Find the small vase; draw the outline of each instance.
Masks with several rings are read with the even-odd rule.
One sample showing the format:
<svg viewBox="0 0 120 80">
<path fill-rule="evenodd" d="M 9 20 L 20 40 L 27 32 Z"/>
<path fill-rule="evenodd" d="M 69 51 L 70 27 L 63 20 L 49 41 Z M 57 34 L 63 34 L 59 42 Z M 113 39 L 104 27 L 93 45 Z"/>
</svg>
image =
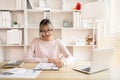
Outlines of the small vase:
<svg viewBox="0 0 120 80">
<path fill-rule="evenodd" d="M 70 25 L 69 21 L 63 21 L 63 27 L 69 27 Z"/>
</svg>

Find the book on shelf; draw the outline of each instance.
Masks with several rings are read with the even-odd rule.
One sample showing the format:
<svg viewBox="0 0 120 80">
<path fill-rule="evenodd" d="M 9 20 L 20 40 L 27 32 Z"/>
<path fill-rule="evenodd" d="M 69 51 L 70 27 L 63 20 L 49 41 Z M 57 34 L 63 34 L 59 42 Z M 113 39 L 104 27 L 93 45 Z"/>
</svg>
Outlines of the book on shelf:
<svg viewBox="0 0 120 80">
<path fill-rule="evenodd" d="M 10 11 L 0 11 L 0 27 L 4 28 L 7 27 L 9 28 L 10 26 L 11 28 L 12 16 Z"/>
<path fill-rule="evenodd" d="M 8 10 L 6 13 L 6 27 L 11 27 L 11 21 L 12 23 L 11 14 Z"/>
<path fill-rule="evenodd" d="M 44 19 L 51 19 L 51 12 L 49 11 L 45 11 L 44 14 Z"/>
<path fill-rule="evenodd" d="M 73 27 L 76 28 L 80 28 L 81 26 L 81 15 L 80 11 L 74 11 L 73 14 L 73 25 L 74 23 Z"/>
</svg>

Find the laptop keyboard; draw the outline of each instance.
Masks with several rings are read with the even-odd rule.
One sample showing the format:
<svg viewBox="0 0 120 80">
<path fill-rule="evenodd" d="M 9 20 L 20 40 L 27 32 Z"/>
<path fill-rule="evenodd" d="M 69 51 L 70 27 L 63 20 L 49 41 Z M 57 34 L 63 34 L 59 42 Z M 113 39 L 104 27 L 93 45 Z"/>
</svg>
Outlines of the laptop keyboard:
<svg viewBox="0 0 120 80">
<path fill-rule="evenodd" d="M 89 72 L 90 71 L 90 67 L 88 67 L 81 70 Z"/>
</svg>

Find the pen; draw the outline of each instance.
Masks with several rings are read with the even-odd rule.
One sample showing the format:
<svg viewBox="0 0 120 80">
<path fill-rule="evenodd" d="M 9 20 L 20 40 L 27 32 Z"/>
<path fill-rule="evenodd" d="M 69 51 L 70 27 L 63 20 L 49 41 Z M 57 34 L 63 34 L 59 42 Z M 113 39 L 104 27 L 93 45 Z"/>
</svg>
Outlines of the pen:
<svg viewBox="0 0 120 80">
<path fill-rule="evenodd" d="M 62 56 L 58 59 L 60 60 L 64 57 Z"/>
<path fill-rule="evenodd" d="M 42 68 L 38 69 L 33 69 L 33 72 L 40 71 L 41 69 Z"/>
</svg>

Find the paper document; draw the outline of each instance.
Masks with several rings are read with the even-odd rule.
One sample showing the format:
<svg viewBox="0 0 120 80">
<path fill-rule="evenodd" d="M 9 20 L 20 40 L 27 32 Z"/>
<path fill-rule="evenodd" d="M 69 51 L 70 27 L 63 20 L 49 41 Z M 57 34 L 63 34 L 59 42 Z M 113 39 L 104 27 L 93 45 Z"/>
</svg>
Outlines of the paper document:
<svg viewBox="0 0 120 80">
<path fill-rule="evenodd" d="M 35 69 L 48 70 L 59 70 L 59 68 L 53 63 L 39 63 L 35 68 Z"/>
<path fill-rule="evenodd" d="M 39 74 L 41 71 L 34 71 L 29 69 L 21 68 L 12 68 L 14 69 L 10 69 L 6 71 L 0 73 L 0 78 L 36 78 Z"/>
</svg>

